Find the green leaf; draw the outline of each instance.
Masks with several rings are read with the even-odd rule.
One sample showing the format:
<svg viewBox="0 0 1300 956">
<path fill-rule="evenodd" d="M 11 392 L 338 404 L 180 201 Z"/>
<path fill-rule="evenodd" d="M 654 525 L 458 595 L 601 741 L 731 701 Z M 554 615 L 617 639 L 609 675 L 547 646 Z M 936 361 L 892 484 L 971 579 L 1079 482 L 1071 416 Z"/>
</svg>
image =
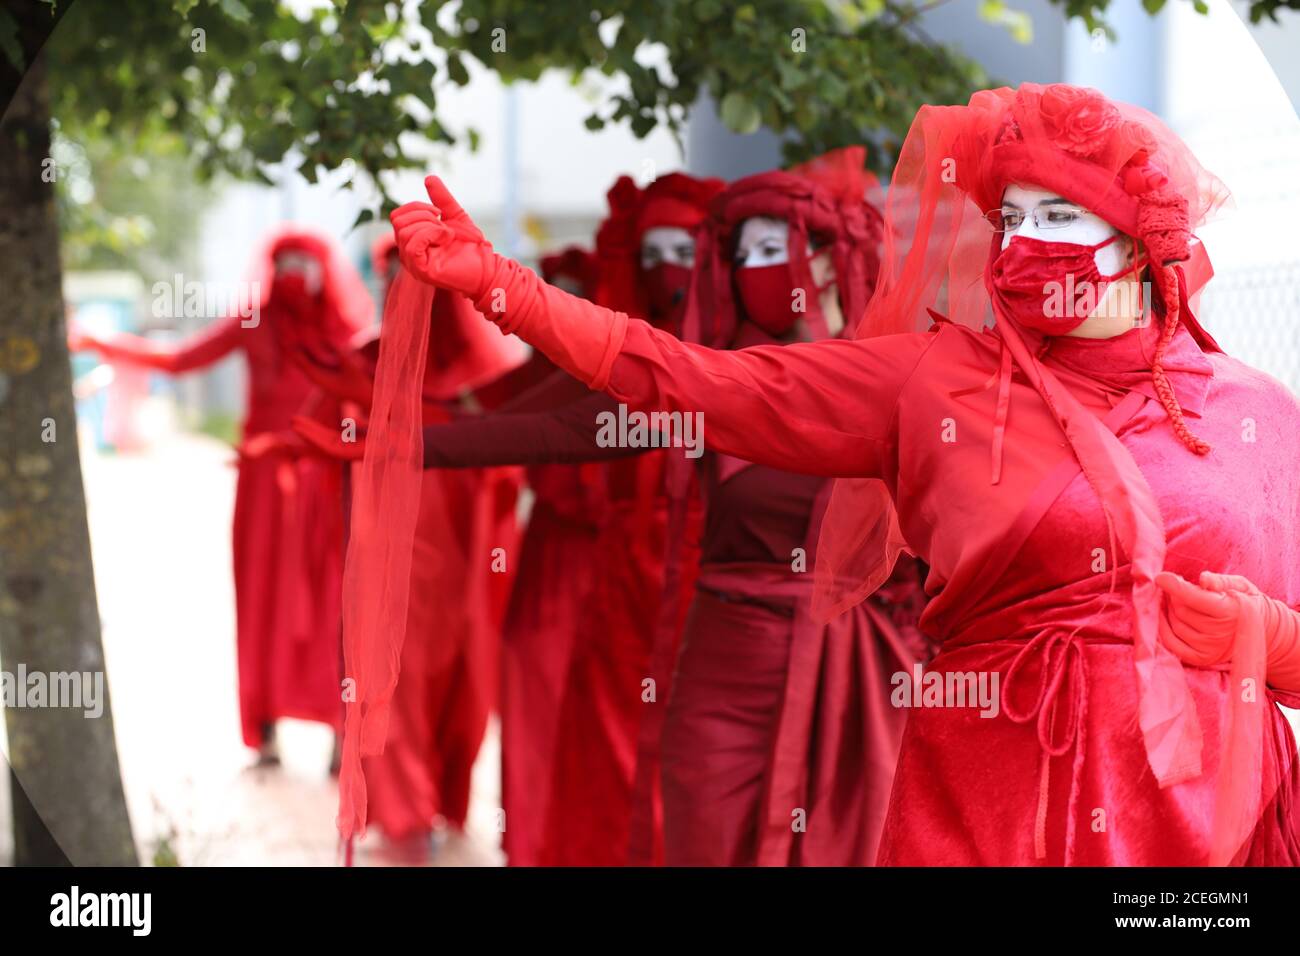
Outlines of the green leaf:
<svg viewBox="0 0 1300 956">
<path fill-rule="evenodd" d="M 447 68 L 449 77 L 453 82 L 459 86 L 465 86 L 469 81 L 470 77 L 467 69 L 460 56 L 453 53 L 448 55 L 447 64 Z"/>
<path fill-rule="evenodd" d="M 761 113 L 757 106 L 742 92 L 733 90 L 724 97 L 720 105 L 720 118 L 727 128 L 738 134 L 752 134 L 760 128 L 762 121 Z"/>
<path fill-rule="evenodd" d="M 19 27 L 12 15 L 7 9 L 0 7 L 0 48 L 16 71 L 20 73 L 26 70 L 25 58 L 18 37 Z"/>
<path fill-rule="evenodd" d="M 223 12 L 231 19 L 241 23 L 250 23 L 252 20 L 252 15 L 248 8 L 239 0 L 220 0 L 220 5 Z"/>
</svg>

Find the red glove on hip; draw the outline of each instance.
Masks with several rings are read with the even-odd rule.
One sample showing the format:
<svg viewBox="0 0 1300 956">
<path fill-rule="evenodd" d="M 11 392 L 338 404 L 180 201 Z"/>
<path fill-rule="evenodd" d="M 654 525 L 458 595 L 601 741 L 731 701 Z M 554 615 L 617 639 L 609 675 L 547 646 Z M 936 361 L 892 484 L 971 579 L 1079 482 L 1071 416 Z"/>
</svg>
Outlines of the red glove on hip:
<svg viewBox="0 0 1300 956">
<path fill-rule="evenodd" d="M 1267 684 L 1292 693 L 1300 690 L 1300 612 L 1263 593 L 1245 577 L 1202 572 L 1199 587 L 1170 572 L 1162 572 L 1155 581 L 1166 593 L 1160 628 L 1162 642 L 1182 660 L 1195 666 L 1212 666 L 1229 662 L 1232 658 L 1243 615 L 1251 612 L 1259 615 L 1267 656 Z"/>
<path fill-rule="evenodd" d="M 595 389 L 604 389 L 626 333 L 627 315 L 604 308 L 545 283 L 534 272 L 498 254 L 437 176 L 428 176 L 424 182 L 432 203 L 407 203 L 391 213 L 400 259 L 411 274 L 430 284 L 468 296 L 480 311 L 505 333 L 513 333 L 542 351 L 556 364 Z"/>
</svg>

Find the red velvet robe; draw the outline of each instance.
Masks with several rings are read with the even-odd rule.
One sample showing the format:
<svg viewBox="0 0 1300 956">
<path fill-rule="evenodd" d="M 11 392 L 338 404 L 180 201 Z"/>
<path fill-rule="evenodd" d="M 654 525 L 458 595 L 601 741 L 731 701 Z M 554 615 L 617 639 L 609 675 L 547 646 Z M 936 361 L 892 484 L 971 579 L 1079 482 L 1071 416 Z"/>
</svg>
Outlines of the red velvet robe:
<svg viewBox="0 0 1300 956">
<path fill-rule="evenodd" d="M 1127 557 L 1114 554 L 1098 503 L 1038 393 L 1001 361 L 1001 337 L 944 323 L 927 333 L 722 352 L 686 345 L 639 322 L 617 319 L 610 344 L 618 350 L 607 385 L 609 393 L 637 407 L 703 411 L 712 448 L 776 467 L 820 474 L 879 478 L 889 487 L 908 543 L 931 567 L 922 629 L 944 644 L 930 670 L 942 675 L 968 673 L 998 682 L 997 708 L 987 717 L 975 706 L 913 706 L 909 714 L 879 857 L 881 864 L 1060 864 L 1193 865 L 1208 860 L 1222 734 L 1229 696 L 1225 669 L 1184 668 L 1204 734 L 1201 777 L 1161 789 L 1152 776 L 1138 731 Z M 1219 353 L 1203 353 L 1184 329 L 1176 334 L 1165 363 L 1181 404 L 1213 451 L 1201 459 L 1178 442 L 1151 390 L 1148 370 L 1153 325 L 1110 340 L 1048 339 L 1040 355 L 1062 382 L 1131 452 L 1159 500 L 1168 539 L 1167 568 L 1192 579 L 1203 569 L 1243 575 L 1293 608 L 1300 598 L 1300 407 L 1278 382 Z M 1298 791 L 1294 738 L 1276 703 L 1300 704 L 1267 688 L 1260 821 L 1235 857 L 1240 863 L 1300 863 L 1294 805 Z M 1010 402 L 1000 484 L 989 483 L 994 407 L 1004 386 Z"/>
</svg>

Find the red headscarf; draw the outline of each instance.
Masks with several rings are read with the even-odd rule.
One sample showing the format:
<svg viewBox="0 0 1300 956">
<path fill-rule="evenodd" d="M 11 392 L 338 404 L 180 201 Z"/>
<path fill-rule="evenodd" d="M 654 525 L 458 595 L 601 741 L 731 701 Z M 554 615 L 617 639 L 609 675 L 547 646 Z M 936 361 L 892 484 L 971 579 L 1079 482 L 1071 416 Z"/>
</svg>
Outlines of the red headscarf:
<svg viewBox="0 0 1300 956">
<path fill-rule="evenodd" d="M 327 236 L 311 228 L 294 224 L 282 224 L 274 229 L 264 240 L 255 254 L 250 272 L 250 280 L 256 283 L 259 307 L 264 309 L 269 303 L 275 278 L 277 255 L 286 252 L 300 252 L 313 258 L 321 267 L 321 296 L 324 308 L 310 310 L 310 315 L 319 317 L 319 326 L 315 329 L 276 330 L 278 334 L 288 331 L 293 335 L 320 336 L 336 347 L 342 347 L 359 331 L 371 325 L 374 319 L 374 302 L 356 269 L 338 254 L 336 243 Z"/>
<path fill-rule="evenodd" d="M 579 285 L 583 298 L 590 298 L 594 295 L 599 273 L 597 256 L 592 252 L 577 245 L 571 245 L 559 251 L 542 256 L 539 261 L 539 268 L 542 276 L 549 284 L 561 277 L 571 279 Z"/>
<path fill-rule="evenodd" d="M 1001 205 L 1002 189 L 1009 183 L 1043 186 L 1100 215 L 1147 246 L 1167 325 L 1153 364 L 1156 388 L 1176 430 L 1185 429 L 1172 390 L 1160 369 L 1161 354 L 1179 322 L 1186 325 L 1203 348 L 1217 348 L 1186 307 L 1186 298 L 1209 277 L 1208 262 L 1190 230 L 1227 199 L 1226 187 L 1198 164 L 1186 146 L 1154 116 L 1136 107 L 1111 102 L 1095 91 L 1061 84 L 976 92 L 967 106 L 921 108 L 904 144 L 887 199 L 884 256 L 878 286 L 858 330 L 864 336 L 925 329 L 936 307 L 967 327 L 982 328 L 992 309 L 984 277 L 998 245 L 981 213 Z M 1009 382 L 1013 363 L 1028 378 L 1057 422 L 1100 501 L 1115 538 L 1131 561 L 1136 677 L 1140 692 L 1139 719 L 1150 767 L 1162 787 L 1200 775 L 1201 732 L 1179 662 L 1158 641 L 1159 594 L 1153 580 L 1164 564 L 1165 540 L 1160 512 L 1149 485 L 1126 448 L 1035 356 L 1041 340 L 994 313 L 1003 348 L 998 382 Z M 864 598 L 884 580 L 904 543 L 888 493 L 879 482 L 837 480 L 818 548 L 816 607 L 828 617 Z M 997 466 L 1002 440 L 1015 441 L 1015 422 L 1008 423 L 1005 401 L 1000 399 L 991 429 L 994 464 L 991 480 L 1005 486 L 990 501 L 989 522 L 1010 522 L 1014 515 L 994 513 L 994 501 L 1014 504 L 1019 497 L 1006 487 L 1030 476 L 1001 475 Z"/>
<path fill-rule="evenodd" d="M 851 147 L 833 151 L 787 171 L 770 171 L 737 180 L 712 200 L 707 219 L 697 238 L 696 267 L 687 303 L 683 337 L 715 347 L 728 348 L 735 333 L 737 318 L 732 283 L 732 253 L 739 227 L 749 218 L 766 217 L 788 222 L 788 254 L 797 287 L 814 288 L 807 248 L 810 238 L 829 248 L 844 316 L 850 325 L 860 316 L 872 291 L 877 270 L 882 218 L 877 207 L 881 191 L 875 177 L 864 168 L 865 148 Z M 807 318 L 815 339 L 827 335 L 824 317 L 813 295 Z"/>
<path fill-rule="evenodd" d="M 650 316 L 649 301 L 642 281 L 640 262 L 641 242 L 646 232 L 654 228 L 673 227 L 693 231 L 705 218 L 710 202 L 726 185 L 719 179 L 694 177 L 683 173 L 670 173 L 655 180 L 641 190 L 629 176 L 621 176 L 607 194 L 609 213 L 596 234 L 596 255 L 599 276 L 595 302 L 642 319 Z"/>
</svg>

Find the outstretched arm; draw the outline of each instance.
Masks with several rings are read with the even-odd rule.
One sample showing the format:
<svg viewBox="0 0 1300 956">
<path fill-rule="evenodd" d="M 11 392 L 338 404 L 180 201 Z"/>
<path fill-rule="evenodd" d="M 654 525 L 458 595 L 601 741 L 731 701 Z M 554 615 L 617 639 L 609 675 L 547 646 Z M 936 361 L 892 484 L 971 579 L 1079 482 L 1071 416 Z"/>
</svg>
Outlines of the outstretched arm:
<svg viewBox="0 0 1300 956">
<path fill-rule="evenodd" d="M 605 394 L 588 394 L 580 400 L 546 411 L 522 413 L 492 413 L 424 427 L 423 432 L 424 468 L 470 468 L 506 465 L 570 464 L 611 460 L 641 454 L 649 448 L 623 446 L 603 441 L 599 415 L 617 410 L 617 402 Z M 294 431 L 320 453 L 346 460 L 361 460 L 365 449 L 364 440 L 346 440 L 339 428 L 296 415 L 293 422 Z"/>
<path fill-rule="evenodd" d="M 403 262 L 418 278 L 471 296 L 478 308 L 505 332 L 517 334 L 580 380 L 637 408 L 703 414 L 705 443 L 711 448 L 773 467 L 822 475 L 880 476 L 887 468 L 895 444 L 896 404 L 903 387 L 936 336 L 924 334 L 891 336 L 855 342 L 833 341 L 722 352 L 683 342 L 647 324 L 551 287 L 519 263 L 497 255 L 436 176 L 425 181 L 434 204 L 412 203 L 395 210 L 392 217 Z"/>
<path fill-rule="evenodd" d="M 199 369 L 214 363 L 227 355 L 239 344 L 241 330 L 240 317 L 230 316 L 211 323 L 201 331 L 179 343 L 167 344 L 155 342 L 139 336 L 122 333 L 103 340 L 83 334 L 74 334 L 68 344 L 73 351 L 96 350 L 106 361 L 134 365 L 174 375 Z"/>
<path fill-rule="evenodd" d="M 466 396 L 465 404 L 476 410 L 491 411 L 510 409 L 538 410 L 579 398 L 585 389 L 566 374 L 558 370 L 544 354 L 534 351 L 527 361 L 495 379 L 476 388 Z M 541 396 L 553 382 L 567 381 L 568 397 L 559 397 L 542 404 L 535 403 L 530 396 Z"/>
<path fill-rule="evenodd" d="M 617 402 L 605 394 L 589 394 L 581 400 L 540 412 L 499 413 L 425 427 L 424 432 L 424 468 L 481 467 L 495 465 L 575 464 L 616 459 L 640 454 L 650 449 L 602 443 L 599 416 L 606 412 L 616 412 Z"/>
</svg>

